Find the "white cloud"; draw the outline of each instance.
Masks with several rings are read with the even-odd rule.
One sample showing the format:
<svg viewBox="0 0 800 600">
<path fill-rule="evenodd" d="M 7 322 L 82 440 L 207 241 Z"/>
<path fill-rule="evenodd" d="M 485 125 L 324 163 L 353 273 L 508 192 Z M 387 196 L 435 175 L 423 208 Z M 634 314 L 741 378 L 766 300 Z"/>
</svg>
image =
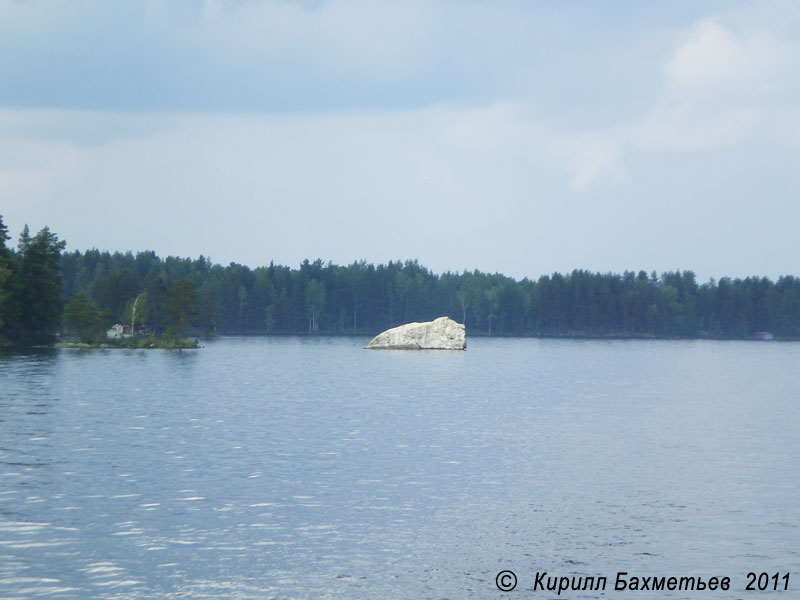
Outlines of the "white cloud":
<svg viewBox="0 0 800 600">
<path fill-rule="evenodd" d="M 465 144 L 474 149 L 481 149 L 488 151 L 492 149 L 512 146 L 531 139 L 536 133 L 532 131 L 534 127 L 522 106 L 508 102 L 498 102 L 484 107 L 463 109 L 454 112 L 455 117 L 452 122 L 445 130 L 442 137 L 443 142 L 457 144 Z"/>
<path fill-rule="evenodd" d="M 622 147 L 612 134 L 610 135 L 584 136 L 580 138 L 565 141 L 567 167 L 570 173 L 569 185 L 573 190 L 581 191 L 591 184 L 603 179 L 607 179 L 616 184 L 627 182 L 629 177 L 621 159 Z"/>
<path fill-rule="evenodd" d="M 794 95 L 791 71 L 798 66 L 792 64 L 791 49 L 796 41 L 781 34 L 778 22 L 753 24 L 743 15 L 733 14 L 699 20 L 679 36 L 674 51 L 664 68 L 664 88 L 650 111 L 631 125 L 630 143 L 633 148 L 646 151 L 693 152 L 735 147 L 740 144 L 753 143 L 755 138 L 769 137 L 781 144 L 781 136 L 773 136 L 778 118 L 775 108 L 783 103 L 785 97 Z M 799 113 L 793 106 L 781 113 Z"/>
<path fill-rule="evenodd" d="M 630 27 L 610 20 L 591 26 L 597 36 L 579 37 L 580 28 L 554 11 L 535 11 L 526 4 L 443 3 L 342 0 L 315 3 L 311 9 L 294 2 L 185 3 L 150 0 L 145 16 L 130 2 L 130 34 L 111 10 L 92 20 L 63 3 L 30 4 L 43 13 L 50 7 L 59 17 L 35 19 L 28 8 L 0 1 L 0 15 L 18 13 L 20 48 L 35 49 L 49 60 L 19 65 L 9 87 L 22 86 L 80 39 L 84 51 L 61 78 L 72 86 L 87 82 L 88 103 L 65 103 L 46 78 L 33 106 L 100 106 L 107 110 L 0 110 L 0 206 L 8 224 L 49 225 L 77 248 L 153 249 L 162 254 L 196 255 L 202 252 L 219 261 L 236 260 L 256 266 L 271 258 L 287 265 L 318 256 L 340 262 L 361 258 L 378 261 L 417 256 L 433 269 L 475 267 L 529 274 L 555 267 L 530 266 L 531 256 L 546 263 L 556 256 L 564 268 L 604 263 L 599 249 L 615 234 L 630 241 L 615 255 L 621 268 L 632 252 L 629 232 L 651 223 L 636 243 L 674 239 L 670 228 L 678 219 L 667 206 L 681 201 L 689 212 L 705 201 L 704 221 L 727 219 L 731 230 L 740 224 L 715 204 L 736 200 L 744 211 L 754 190 L 777 206 L 795 185 L 790 172 L 800 139 L 795 54 L 796 27 L 777 27 L 768 14 L 756 22 L 727 12 L 711 18 L 675 18 L 678 30 L 658 29 L 631 16 Z M 100 35 L 116 38 L 107 55 L 94 49 Z M 98 99 L 98 80 L 119 97 Z M 657 268 L 661 244 L 642 260 Z M 104 75 L 112 67 L 131 87 Z M 137 227 L 107 227 L 114 218 Z M 49 55 L 40 41 L 55 38 Z M 697 249 L 707 243 L 698 225 Z M 447 242 L 442 243 L 442 223 L 448 223 Z"/>
<path fill-rule="evenodd" d="M 624 117 L 605 128 L 588 128 L 576 131 L 554 128 L 545 115 L 535 114 L 530 105 L 520 102 L 498 102 L 485 107 L 461 112 L 448 131 L 449 138 L 474 148 L 526 153 L 537 163 L 566 173 L 569 189 L 584 194 L 603 182 L 617 185 L 628 184 L 635 176 L 627 164 L 633 156 L 643 153 L 700 153 L 732 148 L 766 137 L 780 144 L 794 138 L 775 122 L 796 122 L 800 114 L 794 107 L 786 107 L 779 116 L 774 113 L 775 98 L 785 92 L 788 49 L 793 42 L 770 32 L 763 24 L 748 30 L 744 21 L 736 28 L 723 25 L 723 18 L 705 18 L 674 34 L 676 42 L 668 59 L 663 63 L 662 86 L 645 112 Z"/>
<path fill-rule="evenodd" d="M 746 20 L 740 19 L 737 28 L 722 25 L 723 19 L 706 17 L 677 35 L 678 41 L 663 70 L 663 86 L 646 112 L 622 120 L 614 126 L 580 135 L 554 135 L 555 144 L 570 175 L 570 186 L 577 191 L 585 191 L 598 182 L 627 183 L 631 177 L 626 164 L 632 156 L 641 153 L 698 153 L 729 149 L 766 142 L 772 145 L 796 144 L 798 138 L 791 124 L 800 121 L 800 111 L 793 102 L 785 102 L 798 92 L 791 73 L 798 70 L 798 65 L 792 63 L 790 49 L 796 45 L 796 40 L 780 36 L 776 23 L 772 31 L 762 23 L 748 29 Z"/>
<path fill-rule="evenodd" d="M 689 151 L 693 152 L 733 146 L 755 130 L 764 121 L 758 109 L 729 107 L 719 107 L 714 111 L 700 111 L 689 104 L 659 106 L 632 126 L 629 141 L 634 148 L 650 152 L 668 151 L 673 152 Z"/>
<path fill-rule="evenodd" d="M 694 25 L 683 38 L 665 68 L 666 75 L 670 82 L 685 91 L 721 88 L 739 88 L 744 86 L 763 85 L 781 61 L 783 52 L 779 43 L 769 34 L 762 32 L 749 32 L 738 35 L 714 19 L 704 19 Z"/>
</svg>

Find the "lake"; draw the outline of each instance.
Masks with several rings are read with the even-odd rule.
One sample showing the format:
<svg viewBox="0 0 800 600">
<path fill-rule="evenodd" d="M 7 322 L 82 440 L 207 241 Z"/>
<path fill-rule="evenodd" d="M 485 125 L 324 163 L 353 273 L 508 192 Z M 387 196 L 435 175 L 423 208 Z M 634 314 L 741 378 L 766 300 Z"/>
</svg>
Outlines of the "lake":
<svg viewBox="0 0 800 600">
<path fill-rule="evenodd" d="M 617 571 L 639 576 L 730 576 L 731 591 L 657 592 L 659 598 L 741 598 L 750 572 L 792 573 L 789 589 L 800 590 L 800 393 L 800 344 L 763 342 L 470 339 L 467 352 L 366 351 L 363 338 L 214 338 L 198 350 L 56 350 L 0 355 L 0 598 L 281 598 L 404 599 L 553 598 L 557 593 L 534 589 L 536 575 L 608 577 L 607 589 L 563 592 L 560 598 L 628 598 L 613 587 Z M 505 569 L 516 573 L 518 587 L 507 596 L 496 588 L 496 575 Z"/>
</svg>

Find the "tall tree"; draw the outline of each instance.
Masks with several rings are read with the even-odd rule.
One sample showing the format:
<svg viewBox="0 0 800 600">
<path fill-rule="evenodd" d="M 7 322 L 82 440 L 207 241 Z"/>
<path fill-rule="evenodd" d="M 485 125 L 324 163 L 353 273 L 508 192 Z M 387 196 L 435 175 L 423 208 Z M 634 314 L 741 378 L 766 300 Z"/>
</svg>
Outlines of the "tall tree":
<svg viewBox="0 0 800 600">
<path fill-rule="evenodd" d="M 22 287 L 22 300 L 19 327 L 17 331 L 17 341 L 26 344 L 46 343 L 53 339 L 61 320 L 63 307 L 60 255 L 65 246 L 65 241 L 59 241 L 57 236 L 45 226 L 34 238 L 30 238 L 26 226 L 20 239 L 19 253 L 21 262 L 20 269 L 20 279 Z"/>
<path fill-rule="evenodd" d="M 135 335 L 137 331 L 136 326 L 137 322 L 140 325 L 147 322 L 148 315 L 147 314 L 147 292 L 145 291 L 130 299 L 126 304 L 121 316 L 121 323 L 126 326 L 130 325 L 131 329 L 131 334 Z"/>
<path fill-rule="evenodd" d="M 164 312 L 169 332 L 178 337 L 183 336 L 191 325 L 195 324 L 198 312 L 197 307 L 197 297 L 196 284 L 188 279 L 182 278 L 172 282 L 169 286 L 164 305 Z"/>
<path fill-rule="evenodd" d="M 105 330 L 111 325 L 111 315 L 109 310 L 101 310 L 89 300 L 83 292 L 75 293 L 64 308 L 64 323 L 69 329 L 78 334 L 81 341 L 90 343 L 103 338 Z"/>
<path fill-rule="evenodd" d="M 6 241 L 10 239 L 7 228 L 3 222 L 2 216 L 0 216 L 0 344 L 8 340 L 7 329 L 19 319 L 18 312 L 19 305 L 16 292 L 15 263 L 14 257 L 11 252 L 6 246 Z"/>
<path fill-rule="evenodd" d="M 166 276 L 153 267 L 145 279 L 144 287 L 147 298 L 148 308 L 148 324 L 152 332 L 157 334 L 164 331 L 164 326 L 163 320 L 164 312 L 164 305 L 167 294 Z"/>
<path fill-rule="evenodd" d="M 316 332 L 319 328 L 319 317 L 325 304 L 326 296 L 325 289 L 322 283 L 315 279 L 310 279 L 307 284 L 305 290 L 305 298 L 308 317 L 309 329 L 310 333 Z"/>
</svg>

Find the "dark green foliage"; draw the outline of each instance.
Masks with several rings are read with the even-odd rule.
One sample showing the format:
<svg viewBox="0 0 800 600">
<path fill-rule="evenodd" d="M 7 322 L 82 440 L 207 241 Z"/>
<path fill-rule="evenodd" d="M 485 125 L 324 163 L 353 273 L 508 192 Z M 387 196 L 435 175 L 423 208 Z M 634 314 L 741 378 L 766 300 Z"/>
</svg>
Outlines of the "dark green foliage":
<svg viewBox="0 0 800 600">
<path fill-rule="evenodd" d="M 31 341 L 36 343 L 52 341 L 53 336 L 60 323 L 63 306 L 60 255 L 65 246 L 65 242 L 61 241 L 46 227 L 35 236 L 21 255 L 22 261 L 21 275 L 24 288 L 23 294 L 22 325 Z"/>
<path fill-rule="evenodd" d="M 141 294 L 146 308 L 135 319 L 155 333 L 182 335 L 190 331 L 209 334 L 256 333 L 333 333 L 370 335 L 396 325 L 446 315 L 466 323 L 470 335 L 531 335 L 538 336 L 750 338 L 755 331 L 770 331 L 781 338 L 800 338 L 800 278 L 782 276 L 776 283 L 762 277 L 712 280 L 700 286 L 691 271 L 656 273 L 626 271 L 622 275 L 581 270 L 518 281 L 500 274 L 473 272 L 433 274 L 416 261 L 391 261 L 377 266 L 361 261 L 345 266 L 306 260 L 297 269 L 271 264 L 254 269 L 235 263 L 223 267 L 202 256 L 197 260 L 173 257 L 162 259 L 151 252 L 112 253 L 93 250 L 60 254 L 63 245 L 47 228 L 32 238 L 25 228 L 16 253 L 6 247 L 7 231 L 0 218 L 0 340 L 31 343 L 49 340 L 60 323 L 62 296 L 70 301 L 63 321 L 82 337 L 91 338 L 110 323 L 128 323 L 131 304 Z M 92 310 L 102 322 L 91 322 Z"/>
<path fill-rule="evenodd" d="M 151 330 L 155 333 L 161 333 L 164 329 L 163 307 L 167 295 L 166 276 L 155 268 L 151 268 L 144 280 L 143 287 L 148 300 L 148 324 Z"/>
<path fill-rule="evenodd" d="M 170 336 L 156 336 L 152 334 L 119 338 L 115 338 L 86 342 L 65 341 L 59 342 L 56 346 L 62 348 L 115 348 L 138 349 L 150 349 L 154 348 L 163 349 L 192 349 L 201 347 L 196 339 L 187 339 Z"/>
<path fill-rule="evenodd" d="M 307 282 L 305 289 L 305 298 L 309 327 L 308 331 L 313 333 L 320 329 L 320 325 L 319 320 L 324 308 L 326 298 L 325 287 L 321 282 L 315 279 L 312 279 Z"/>
<path fill-rule="evenodd" d="M 27 224 L 23 229 L 16 254 L 5 247 L 5 243 L 8 239 L 7 230 L 0 217 L 0 342 L 22 345 L 43 344 L 52 342 L 61 321 L 63 306 L 60 254 L 66 244 L 46 227 L 35 236 L 31 238 Z"/>
<path fill-rule="evenodd" d="M 205 257 L 194 260 L 169 257 L 163 261 L 151 253 L 128 254 L 91 252 L 66 254 L 64 272 L 75 274 L 64 287 L 119 298 L 123 306 L 144 289 L 147 293 L 147 316 L 151 330 L 163 331 L 167 326 L 189 327 L 193 322 L 199 332 L 223 334 L 238 333 L 341 333 L 369 335 L 405 322 L 427 320 L 444 315 L 466 322 L 470 334 L 611 337 L 685 337 L 748 338 L 756 331 L 770 331 L 781 337 L 800 337 L 800 279 L 782 276 L 776 284 L 765 278 L 727 279 L 699 285 L 693 272 L 678 271 L 661 274 L 627 271 L 621 275 L 593 273 L 582 270 L 518 281 L 502 275 L 478 272 L 433 274 L 416 261 L 394 261 L 377 266 L 361 261 L 345 266 L 306 260 L 296 269 L 272 264 L 254 269 L 233 262 L 226 267 L 213 264 Z M 179 320 L 167 299 L 177 279 L 194 282 L 196 297 L 189 304 L 194 309 Z M 106 287 L 95 285 L 92 277 L 78 281 L 81 273 L 95 272 Z M 122 308 L 113 317 L 120 323 Z"/>
<path fill-rule="evenodd" d="M 8 235 L 8 231 L 0 215 L 0 344 L 9 341 L 8 334 L 8 328 L 19 320 L 19 304 L 15 288 L 17 281 L 15 274 L 16 263 L 11 252 L 6 246 L 6 241 L 10 239 Z"/>
<path fill-rule="evenodd" d="M 83 292 L 77 292 L 67 303 L 64 310 L 64 323 L 68 329 L 77 334 L 81 341 L 87 343 L 95 342 L 103 338 L 106 330 L 111 326 L 111 313 L 107 309 L 101 310 L 92 302 L 88 300 Z"/>
<path fill-rule="evenodd" d="M 91 288 L 91 296 L 98 304 L 111 310 L 113 314 L 117 315 L 121 313 L 129 299 L 136 296 L 139 290 L 135 277 L 130 269 L 114 270 L 104 273 L 93 281 Z"/>
<path fill-rule="evenodd" d="M 196 284 L 188 279 L 182 278 L 171 282 L 164 303 L 164 313 L 167 326 L 167 332 L 174 337 L 181 338 L 186 332 L 189 327 L 196 324 L 197 310 L 197 299 Z"/>
</svg>

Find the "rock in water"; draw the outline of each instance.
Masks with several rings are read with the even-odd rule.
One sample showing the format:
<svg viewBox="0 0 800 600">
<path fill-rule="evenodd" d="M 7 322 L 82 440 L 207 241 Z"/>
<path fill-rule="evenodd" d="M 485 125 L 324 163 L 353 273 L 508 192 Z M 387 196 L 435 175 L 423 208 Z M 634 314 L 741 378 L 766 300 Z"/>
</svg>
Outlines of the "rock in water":
<svg viewBox="0 0 800 600">
<path fill-rule="evenodd" d="M 415 322 L 399 326 L 385 331 L 372 339 L 366 347 L 368 349 L 425 349 L 462 350 L 466 349 L 465 326 L 447 317 L 439 317 L 433 321 L 420 323 Z"/>
</svg>

